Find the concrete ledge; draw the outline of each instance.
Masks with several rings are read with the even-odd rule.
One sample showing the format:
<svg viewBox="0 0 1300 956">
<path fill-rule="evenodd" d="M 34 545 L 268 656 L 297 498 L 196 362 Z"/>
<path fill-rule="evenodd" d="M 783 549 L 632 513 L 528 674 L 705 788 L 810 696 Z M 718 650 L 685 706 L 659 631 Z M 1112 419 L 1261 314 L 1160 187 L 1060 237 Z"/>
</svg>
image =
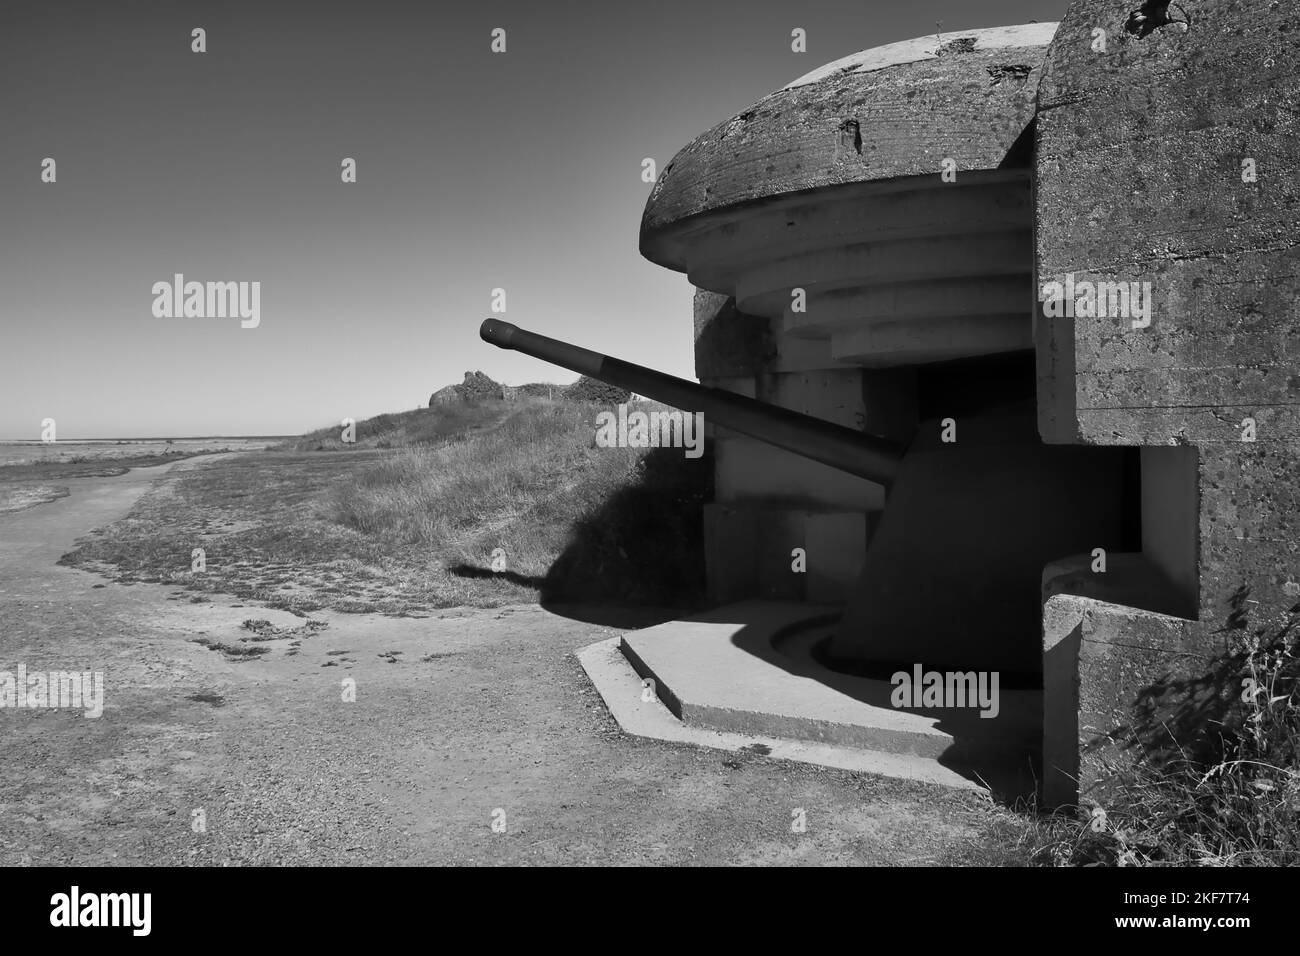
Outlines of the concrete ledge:
<svg viewBox="0 0 1300 956">
<path fill-rule="evenodd" d="M 656 696 L 644 702 L 642 680 L 620 650 L 621 638 L 614 638 L 585 647 L 577 652 L 578 659 L 622 730 L 635 736 L 726 751 L 760 753 L 768 757 L 916 781 L 962 790 L 982 790 L 981 785 L 933 761 L 902 755 L 783 739 L 760 735 L 718 732 L 689 726 L 678 720 Z"/>
<path fill-rule="evenodd" d="M 931 763 L 1007 795 L 1033 790 L 1032 774 L 1041 741 L 1041 693 L 1035 690 L 999 690 L 999 711 L 994 718 L 982 718 L 976 708 L 894 708 L 890 700 L 893 687 L 890 682 L 831 671 L 814 660 L 809 650 L 839 617 L 831 608 L 790 602 L 752 601 L 731 605 L 688 620 L 674 621 L 624 635 L 618 647 L 639 677 L 653 679 L 655 692 L 682 725 L 700 730 L 840 747 Z"/>
<path fill-rule="evenodd" d="M 1054 36 L 1059 25 L 1056 21 L 942 33 L 893 43 L 858 52 L 823 65 L 788 84 L 784 89 L 792 89 L 841 75 L 850 74 L 857 75 L 939 57 L 944 45 L 966 40 L 971 50 L 985 50 L 1047 46 Z"/>
<path fill-rule="evenodd" d="M 911 53 L 865 51 L 852 62 L 822 76 L 806 75 L 696 138 L 664 167 L 649 195 L 642 219 L 640 243 L 641 253 L 652 261 L 685 272 L 686 264 L 680 256 L 684 234 L 699 226 L 698 217 L 823 187 L 921 175 L 938 177 L 944 158 L 951 158 L 962 172 L 1000 168 L 1033 118 L 1041 63 L 1053 32 L 1048 24 L 990 36 L 981 44 L 980 31 L 945 35 L 950 54 L 937 55 L 940 42 L 932 36 L 918 39 Z"/>
<path fill-rule="evenodd" d="M 1185 646 L 1189 633 L 1197 630 L 1195 622 L 1085 596 L 1062 593 L 1046 597 L 1043 613 L 1044 682 L 1043 749 L 1043 804 L 1048 807 L 1069 806 L 1102 798 L 1105 783 L 1116 768 L 1133 759 L 1111 744 L 1108 732 L 1131 721 L 1135 694 L 1162 672 L 1178 671 L 1185 662 L 1187 672 L 1196 673 L 1198 658 Z"/>
</svg>

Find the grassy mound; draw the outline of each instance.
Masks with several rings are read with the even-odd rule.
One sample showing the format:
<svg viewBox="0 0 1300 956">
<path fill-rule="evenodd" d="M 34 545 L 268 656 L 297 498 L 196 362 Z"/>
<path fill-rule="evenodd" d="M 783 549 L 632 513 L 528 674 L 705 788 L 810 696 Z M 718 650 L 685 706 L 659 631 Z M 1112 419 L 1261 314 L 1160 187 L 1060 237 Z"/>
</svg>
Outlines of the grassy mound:
<svg viewBox="0 0 1300 956">
<path fill-rule="evenodd" d="M 293 451 L 327 451 L 398 448 L 457 439 L 478 431 L 495 427 L 513 411 L 515 406 L 499 401 L 486 401 L 478 403 L 454 403 L 404 412 L 383 414 L 355 423 L 354 442 L 342 441 L 343 425 L 325 427 L 282 443 L 279 449 Z"/>
<path fill-rule="evenodd" d="M 548 599 L 604 603 L 694 604 L 703 582 L 700 510 L 712 470 L 707 458 L 688 460 L 679 449 L 607 449 L 594 446 L 596 406 L 538 400 L 526 403 L 447 406 L 359 422 L 355 446 L 319 431 L 273 451 L 236 456 L 175 475 L 142 498 L 126 518 L 81 540 L 62 562 L 104 572 L 119 580 L 164 582 L 197 591 L 219 591 L 299 612 L 323 608 L 413 615 L 452 605 L 488 606 Z M 196 548 L 204 550 L 205 568 L 192 569 Z"/>
<path fill-rule="evenodd" d="M 702 579 L 700 515 L 712 466 L 703 459 L 687 461 L 678 449 L 596 448 L 593 441 L 595 405 L 540 402 L 523 407 L 494 430 L 470 440 L 433 447 L 409 447 L 342 483 L 333 492 L 333 517 L 342 525 L 359 532 L 389 553 L 431 550 L 452 573 L 472 577 L 507 571 L 516 583 L 543 590 L 545 596 L 574 600 L 625 600 L 669 604 L 697 599 Z"/>
</svg>

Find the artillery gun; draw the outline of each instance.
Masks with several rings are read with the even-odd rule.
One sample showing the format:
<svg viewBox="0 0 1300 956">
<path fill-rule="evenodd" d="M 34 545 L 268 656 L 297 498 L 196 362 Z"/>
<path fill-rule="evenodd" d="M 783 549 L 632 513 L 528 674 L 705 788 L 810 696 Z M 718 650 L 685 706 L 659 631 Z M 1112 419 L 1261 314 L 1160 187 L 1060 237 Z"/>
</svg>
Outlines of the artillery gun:
<svg viewBox="0 0 1300 956">
<path fill-rule="evenodd" d="M 827 659 L 882 673 L 922 658 L 928 666 L 1001 670 L 1005 686 L 1033 686 L 1041 682 L 1040 616 L 1042 571 L 1055 560 L 1101 547 L 1132 550 L 1134 512 L 1123 497 L 1107 490 L 1125 488 L 1132 457 L 1111 450 L 1042 444 L 1036 431 L 1032 364 L 996 358 L 936 368 L 922 383 L 929 405 L 954 412 L 921 418 L 909 442 L 897 442 L 716 388 L 706 387 L 489 318 L 480 326 L 481 339 L 706 417 L 706 421 L 876 483 L 885 489 L 885 507 L 875 523 L 857 583 L 824 651 Z"/>
</svg>

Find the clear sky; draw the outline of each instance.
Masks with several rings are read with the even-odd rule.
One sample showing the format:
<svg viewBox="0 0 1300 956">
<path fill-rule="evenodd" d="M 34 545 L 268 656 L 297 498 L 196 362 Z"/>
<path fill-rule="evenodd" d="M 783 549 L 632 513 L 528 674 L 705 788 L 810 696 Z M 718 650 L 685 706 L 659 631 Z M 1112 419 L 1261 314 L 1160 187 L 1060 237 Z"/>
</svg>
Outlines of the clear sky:
<svg viewBox="0 0 1300 956">
<path fill-rule="evenodd" d="M 662 0 L 658 2 L 253 2 L 4 0 L 0 19 L 0 438 L 39 438 L 42 418 L 56 418 L 59 438 L 290 433 L 424 404 L 432 392 L 476 368 L 505 383 L 573 380 L 572 374 L 478 340 L 494 287 L 507 290 L 507 321 L 685 377 L 692 377 L 691 289 L 685 278 L 639 258 L 636 233 L 649 185 L 641 181 L 641 160 L 653 156 L 660 169 L 695 136 L 814 67 L 858 50 L 933 32 L 1061 19 L 1068 0 L 863 0 Z M 191 281 L 260 281 L 260 325 L 241 329 L 238 319 L 154 317 L 152 285 L 179 272 Z M 790 52 L 790 30 L 807 30 L 808 53 Z M 357 183 L 339 182 L 343 157 L 357 160 Z M 507 53 L 489 52 L 492 28 L 506 29 Z M 193 27 L 207 32 L 207 53 L 190 52 Z M 57 183 L 40 182 L 45 157 L 56 159 Z"/>
</svg>

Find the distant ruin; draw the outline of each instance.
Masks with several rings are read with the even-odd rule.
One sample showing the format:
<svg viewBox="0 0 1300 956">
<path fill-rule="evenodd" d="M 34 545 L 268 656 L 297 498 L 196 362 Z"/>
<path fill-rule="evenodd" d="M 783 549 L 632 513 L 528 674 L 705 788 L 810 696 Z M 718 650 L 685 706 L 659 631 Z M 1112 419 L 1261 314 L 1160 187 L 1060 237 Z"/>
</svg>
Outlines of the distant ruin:
<svg viewBox="0 0 1300 956">
<path fill-rule="evenodd" d="M 481 371 L 466 371 L 462 383 L 447 386 L 434 392 L 429 399 L 429 407 L 460 402 L 475 402 L 487 400 L 515 400 L 518 395 L 518 388 L 503 385 L 495 381 Z"/>
</svg>

